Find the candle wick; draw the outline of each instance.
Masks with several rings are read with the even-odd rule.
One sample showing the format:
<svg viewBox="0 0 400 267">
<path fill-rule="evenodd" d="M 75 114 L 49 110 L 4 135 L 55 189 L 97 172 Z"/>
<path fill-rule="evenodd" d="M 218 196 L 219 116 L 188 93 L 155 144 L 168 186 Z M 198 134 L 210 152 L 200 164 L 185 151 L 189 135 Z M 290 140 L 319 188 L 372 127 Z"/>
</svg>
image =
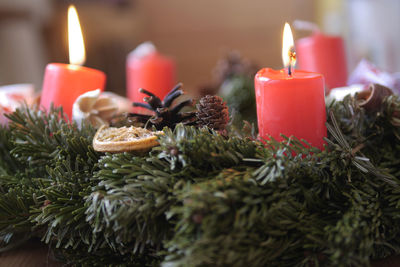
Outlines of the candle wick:
<svg viewBox="0 0 400 267">
<path fill-rule="evenodd" d="M 291 49 L 289 52 L 289 60 L 288 71 L 288 75 L 291 76 L 292 74 L 292 65 L 294 66 L 296 59 L 296 52 L 295 52 Z"/>
</svg>

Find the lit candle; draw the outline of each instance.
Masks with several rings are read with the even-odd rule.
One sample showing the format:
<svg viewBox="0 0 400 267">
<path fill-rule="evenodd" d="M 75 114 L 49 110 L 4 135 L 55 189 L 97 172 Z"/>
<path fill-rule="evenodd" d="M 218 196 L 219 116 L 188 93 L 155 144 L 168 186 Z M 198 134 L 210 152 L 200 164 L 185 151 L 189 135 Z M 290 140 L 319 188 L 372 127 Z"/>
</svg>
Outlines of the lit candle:
<svg viewBox="0 0 400 267">
<path fill-rule="evenodd" d="M 341 87 L 346 85 L 348 76 L 346 58 L 343 40 L 340 36 L 331 36 L 325 35 L 318 31 L 315 31 L 311 36 L 300 39 L 296 41 L 296 49 L 298 53 L 299 69 L 320 73 L 324 75 L 328 94 L 330 90 L 337 87 Z"/>
<path fill-rule="evenodd" d="M 103 91 L 105 83 L 106 77 L 104 73 L 98 70 L 81 66 L 85 61 L 85 51 L 82 33 L 79 22 L 78 16 L 75 7 L 70 6 L 68 10 L 68 28 L 69 50 L 69 56 L 70 64 L 52 63 L 48 64 L 45 71 L 40 105 L 47 110 L 49 109 L 52 103 L 56 106 L 62 106 L 64 111 L 70 119 L 72 115 L 72 107 L 75 100 L 83 93 L 97 89 Z"/>
<path fill-rule="evenodd" d="M 279 141 L 283 140 L 281 134 L 288 136 L 294 136 L 299 139 L 304 139 L 313 146 L 323 149 L 324 140 L 323 139 L 327 134 L 325 123 L 326 119 L 324 88 L 324 77 L 320 74 L 298 70 L 294 70 L 295 58 L 293 39 L 289 24 L 285 24 L 282 54 L 284 65 L 288 69 L 276 70 L 268 68 L 261 69 L 255 76 L 255 87 L 259 133 L 260 137 L 268 140 L 270 136 Z"/>
<path fill-rule="evenodd" d="M 175 84 L 175 62 L 171 58 L 164 56 L 158 52 L 152 43 L 147 42 L 140 45 L 127 56 L 127 95 L 130 100 L 134 102 L 140 102 L 144 103 L 143 99 L 146 95 L 137 91 L 141 88 L 146 89 L 162 99 L 166 96 L 168 92 L 172 89 Z M 134 107 L 135 112 L 143 111 L 143 109 L 138 107 Z"/>
</svg>

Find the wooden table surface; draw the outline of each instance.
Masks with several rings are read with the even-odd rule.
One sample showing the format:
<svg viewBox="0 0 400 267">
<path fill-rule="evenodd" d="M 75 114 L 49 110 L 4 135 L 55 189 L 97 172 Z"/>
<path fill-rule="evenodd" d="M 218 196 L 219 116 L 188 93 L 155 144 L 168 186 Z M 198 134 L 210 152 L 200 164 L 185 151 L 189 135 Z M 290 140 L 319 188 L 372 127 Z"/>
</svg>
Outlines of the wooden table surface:
<svg viewBox="0 0 400 267">
<path fill-rule="evenodd" d="M 63 266 L 62 264 L 57 262 L 53 259 L 52 255 L 49 251 L 48 247 L 44 245 L 38 241 L 32 241 L 22 246 L 6 252 L 0 254 L 0 267 L 59 267 Z"/>
</svg>

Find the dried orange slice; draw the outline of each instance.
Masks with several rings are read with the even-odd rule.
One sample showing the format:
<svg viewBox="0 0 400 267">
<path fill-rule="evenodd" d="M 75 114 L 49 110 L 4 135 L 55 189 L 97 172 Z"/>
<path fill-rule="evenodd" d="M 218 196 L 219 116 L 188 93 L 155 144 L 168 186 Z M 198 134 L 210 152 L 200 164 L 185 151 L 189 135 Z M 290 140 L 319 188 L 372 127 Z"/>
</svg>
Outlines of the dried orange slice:
<svg viewBox="0 0 400 267">
<path fill-rule="evenodd" d="M 143 151 L 148 150 L 153 147 L 159 145 L 157 138 L 157 134 L 163 134 L 162 131 L 153 132 L 143 128 L 131 126 L 132 127 L 122 127 L 118 128 L 114 127 L 109 127 L 104 125 L 99 128 L 94 137 L 93 142 L 93 146 L 96 151 L 103 152 L 107 152 L 116 153 L 132 151 Z"/>
</svg>

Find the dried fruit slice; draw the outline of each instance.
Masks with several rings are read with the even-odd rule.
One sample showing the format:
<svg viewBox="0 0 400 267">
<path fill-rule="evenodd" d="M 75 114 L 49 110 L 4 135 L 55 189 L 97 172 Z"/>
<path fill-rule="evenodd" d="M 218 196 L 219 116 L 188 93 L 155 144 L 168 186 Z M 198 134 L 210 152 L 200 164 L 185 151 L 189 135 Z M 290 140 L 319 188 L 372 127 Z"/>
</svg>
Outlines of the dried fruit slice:
<svg viewBox="0 0 400 267">
<path fill-rule="evenodd" d="M 162 131 L 153 132 L 143 128 L 131 126 L 132 127 L 122 127 L 118 128 L 114 127 L 109 127 L 104 125 L 99 128 L 94 137 L 93 142 L 93 146 L 96 151 L 103 152 L 107 152 L 116 153 L 132 151 L 142 151 L 147 150 L 159 144 L 157 140 L 157 134 L 163 134 Z"/>
</svg>

